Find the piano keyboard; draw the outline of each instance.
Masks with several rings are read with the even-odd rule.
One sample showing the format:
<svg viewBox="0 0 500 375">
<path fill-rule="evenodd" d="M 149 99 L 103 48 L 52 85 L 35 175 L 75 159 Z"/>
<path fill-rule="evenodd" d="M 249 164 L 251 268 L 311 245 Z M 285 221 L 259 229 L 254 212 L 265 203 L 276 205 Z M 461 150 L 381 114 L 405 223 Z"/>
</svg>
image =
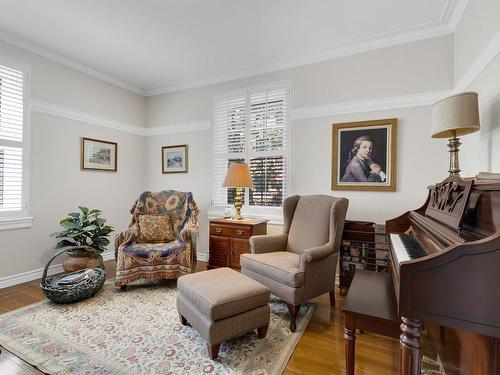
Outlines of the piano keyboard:
<svg viewBox="0 0 500 375">
<path fill-rule="evenodd" d="M 427 255 L 426 251 L 422 247 L 418 241 L 414 236 L 406 234 L 390 234 L 390 238 L 393 250 L 397 258 L 398 263 L 410 260 L 419 258 Z"/>
</svg>

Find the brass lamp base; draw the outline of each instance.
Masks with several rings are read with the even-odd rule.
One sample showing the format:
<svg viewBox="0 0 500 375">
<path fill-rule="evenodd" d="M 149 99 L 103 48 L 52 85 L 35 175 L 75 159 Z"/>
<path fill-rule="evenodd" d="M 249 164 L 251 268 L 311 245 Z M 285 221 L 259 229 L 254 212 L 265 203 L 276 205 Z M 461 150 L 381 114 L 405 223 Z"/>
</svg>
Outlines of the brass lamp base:
<svg viewBox="0 0 500 375">
<path fill-rule="evenodd" d="M 450 176 L 459 176 L 460 174 L 459 159 L 458 155 L 459 151 L 459 147 L 461 144 L 456 136 L 456 131 L 453 131 L 452 136 L 449 140 L 448 147 L 449 147 L 450 159 L 449 170 Z"/>
<path fill-rule="evenodd" d="M 234 219 L 238 220 L 242 220 L 243 218 L 241 214 L 242 203 L 241 192 L 242 189 L 240 188 L 236 188 L 236 193 L 234 206 L 235 206 L 236 213 Z"/>
</svg>

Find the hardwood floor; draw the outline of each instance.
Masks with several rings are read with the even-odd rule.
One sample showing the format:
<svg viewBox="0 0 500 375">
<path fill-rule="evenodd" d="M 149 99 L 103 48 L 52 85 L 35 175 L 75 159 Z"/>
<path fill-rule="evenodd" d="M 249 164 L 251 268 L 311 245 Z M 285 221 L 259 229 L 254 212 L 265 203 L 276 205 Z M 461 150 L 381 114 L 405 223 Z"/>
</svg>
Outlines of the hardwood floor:
<svg viewBox="0 0 500 375">
<path fill-rule="evenodd" d="M 328 293 L 313 300 L 318 306 L 312 319 L 296 348 L 290 360 L 284 373 L 288 375 L 305 374 L 345 374 L 344 360 L 343 315 L 340 310 L 344 300 L 336 291 L 336 307 L 330 307 Z M 356 347 L 356 374 L 361 375 L 398 374 L 399 344 L 397 340 L 369 333 L 357 334 Z M 0 289 L 0 313 L 13 310 L 41 300 L 45 298 L 39 287 L 39 280 L 7 288 Z M 41 373 L 3 349 L 0 355 L 0 374 L 5 375 L 36 374 Z M 106 261 L 106 270 L 109 277 L 114 277 L 114 261 Z M 206 263 L 198 261 L 197 272 L 206 269 Z"/>
</svg>

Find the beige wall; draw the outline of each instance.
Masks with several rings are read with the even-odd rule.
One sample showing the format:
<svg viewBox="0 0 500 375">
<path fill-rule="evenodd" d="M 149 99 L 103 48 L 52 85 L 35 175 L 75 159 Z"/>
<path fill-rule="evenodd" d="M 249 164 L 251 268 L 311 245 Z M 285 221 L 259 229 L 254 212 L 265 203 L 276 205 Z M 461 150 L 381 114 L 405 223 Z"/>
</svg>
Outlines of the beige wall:
<svg viewBox="0 0 500 375">
<path fill-rule="evenodd" d="M 455 82 L 458 83 L 466 73 L 484 49 L 499 30 L 500 1 L 496 0 L 469 0 L 463 14 L 455 31 Z"/>
<path fill-rule="evenodd" d="M 0 231 L 0 250 L 2 254 L 0 265 L 0 280 L 5 277 L 35 270 L 43 267 L 53 251 L 55 240 L 48 237 L 51 232 L 58 230 L 58 222 L 66 213 L 77 210 L 79 204 L 102 209 L 104 216 L 118 231 L 128 225 L 130 205 L 143 188 L 144 139 L 140 136 L 36 112 L 31 112 L 30 205 L 34 220 L 32 228 L 28 229 Z M 89 113 L 94 116 L 137 126 L 143 126 L 146 121 L 146 99 L 140 96 L 10 44 L 0 41 L 0 55 L 31 65 L 31 94 L 32 98 L 51 104 Z M 118 142 L 118 172 L 96 172 L 80 170 L 80 140 L 82 136 Z"/>
<path fill-rule="evenodd" d="M 441 37 L 371 51 L 324 62 L 232 81 L 150 97 L 148 101 L 148 127 L 154 127 L 209 120 L 212 118 L 211 107 L 214 93 L 220 92 L 283 80 L 290 80 L 292 96 L 291 103 L 292 108 L 297 108 L 411 94 L 448 89 L 453 85 L 453 72 L 450 68 L 453 64 L 453 35 Z"/>
<path fill-rule="evenodd" d="M 463 175 L 474 175 L 481 171 L 487 171 L 500 173 L 500 151 L 498 147 L 498 141 L 500 141 L 500 56 L 497 45 L 497 55 L 466 89 L 479 92 L 479 99 L 481 128 L 480 132 L 465 136 L 461 140 L 462 144 L 460 157 Z M 485 49 L 492 45 L 493 40 L 498 43 L 500 28 L 500 2 L 496 0 L 470 0 L 458 25 L 455 36 L 455 56 L 456 76 L 458 81 Z"/>
<path fill-rule="evenodd" d="M 116 121 L 138 126 L 146 126 L 146 98 L 103 81 L 94 77 L 48 59 L 44 57 L 0 40 L 0 55 L 15 59 L 31 65 L 31 98 L 103 117 Z"/>
<path fill-rule="evenodd" d="M 462 168 L 466 175 L 474 175 L 481 171 L 486 171 L 500 173 L 500 150 L 498 146 L 500 139 L 500 54 L 481 74 L 467 89 L 479 92 L 479 98 L 481 129 L 478 133 L 476 133 L 462 137 L 461 142 L 463 143 L 462 150 L 460 155 Z"/>
<path fill-rule="evenodd" d="M 470 0 L 455 34 L 372 51 L 301 67 L 218 84 L 145 98 L 0 40 L 0 55 L 31 64 L 31 92 L 34 99 L 80 111 L 123 123 L 150 128 L 212 120 L 211 103 L 214 93 L 282 80 L 290 80 L 292 89 L 292 110 L 308 107 L 452 89 L 498 31 L 499 2 L 495 0 Z M 58 218 L 82 204 L 103 209 L 105 215 L 116 229 L 123 229 L 128 224 L 130 204 L 141 190 L 175 189 L 192 191 L 201 209 L 200 254 L 208 251 L 207 214 L 210 208 L 211 170 L 211 130 L 145 137 L 34 112 L 31 121 L 31 210 L 35 220 L 32 229 L 0 232 L 0 249 L 11 255 L 8 262 L 0 262 L 0 278 L 41 268 L 52 252 L 53 241 L 47 235 L 58 228 Z M 430 106 L 292 120 L 291 127 L 290 194 L 311 194 L 318 193 L 347 196 L 350 200 L 349 218 L 380 222 L 421 204 L 425 198 L 425 186 L 446 176 L 447 162 L 446 140 L 434 140 L 429 137 Z M 394 193 L 336 192 L 330 190 L 331 126 L 333 122 L 354 121 L 387 117 L 399 117 L 398 154 L 398 191 Z M 500 154 L 494 142 L 500 137 L 500 57 L 497 57 L 469 87 L 480 94 L 482 132 L 462 138 L 462 164 L 465 175 L 475 174 L 479 170 L 500 171 Z M 111 140 L 119 143 L 118 173 L 82 172 L 79 168 L 79 140 L 81 136 Z M 189 144 L 189 174 L 161 174 L 160 146 Z M 274 225 L 269 228 L 270 233 L 279 231 L 281 227 Z"/>
<path fill-rule="evenodd" d="M 407 210 L 419 207 L 425 200 L 427 185 L 445 177 L 447 168 L 446 149 L 430 138 L 430 106 L 415 108 L 295 120 L 290 123 L 291 152 L 289 194 L 328 194 L 350 198 L 349 219 L 372 220 L 380 223 Z M 312 65 L 218 84 L 150 97 L 148 101 L 148 126 L 152 127 L 211 120 L 212 97 L 215 93 L 283 80 L 291 80 L 292 109 L 385 97 L 389 97 L 448 89 L 453 85 L 453 36 L 443 37 L 372 51 Z M 396 117 L 400 119 L 398 141 L 399 153 L 398 164 L 398 189 L 397 193 L 331 191 L 331 124 L 335 122 L 354 121 Z M 200 255 L 208 252 L 208 213 L 210 209 L 211 169 L 211 130 L 148 137 L 146 144 L 147 159 L 146 188 L 153 190 L 171 188 L 187 191 L 192 191 L 201 209 L 201 227 L 199 245 Z M 160 146 L 189 143 L 189 174 L 161 175 Z M 277 231 L 280 227 L 272 226 L 269 231 Z"/>
</svg>

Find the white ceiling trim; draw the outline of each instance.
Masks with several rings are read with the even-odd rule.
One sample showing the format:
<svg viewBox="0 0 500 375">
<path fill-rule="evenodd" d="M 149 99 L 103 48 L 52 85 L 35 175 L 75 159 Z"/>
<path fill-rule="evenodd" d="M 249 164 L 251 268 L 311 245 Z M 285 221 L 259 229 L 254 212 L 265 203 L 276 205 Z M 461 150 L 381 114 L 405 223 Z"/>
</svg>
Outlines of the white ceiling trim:
<svg viewBox="0 0 500 375">
<path fill-rule="evenodd" d="M 492 39 L 478 57 L 461 80 L 453 89 L 382 98 L 355 101 L 292 109 L 290 114 L 291 120 L 296 120 L 354 113 L 372 112 L 392 109 L 431 105 L 437 101 L 454 93 L 466 90 L 470 85 L 482 72 L 500 53 L 500 30 Z M 31 110 L 56 116 L 143 136 L 150 136 L 208 130 L 211 128 L 211 120 L 177 124 L 168 126 L 144 128 L 139 126 L 119 122 L 61 106 L 48 103 L 35 99 L 31 99 Z"/>
<path fill-rule="evenodd" d="M 495 35 L 490 41 L 480 54 L 474 61 L 470 68 L 467 71 L 462 78 L 456 85 L 454 89 L 455 92 L 460 92 L 466 90 L 472 83 L 481 73 L 500 53 L 500 30 Z"/>
<path fill-rule="evenodd" d="M 453 31 L 455 31 L 462 16 L 469 2 L 469 0 L 458 0 L 458 1 L 448 21 L 448 24 Z"/>
<path fill-rule="evenodd" d="M 198 80 L 178 82 L 151 90 L 145 90 L 62 56 L 12 36 L 0 31 L 0 39 L 8 42 L 85 73 L 122 88 L 143 96 L 150 96 L 172 92 L 224 82 L 311 64 L 351 55 L 362 52 L 449 34 L 454 31 L 468 3 L 468 0 L 459 0 L 455 1 L 447 0 L 439 21 L 417 25 L 413 27 L 399 30 L 389 33 L 374 35 L 352 43 L 352 44 L 305 56 L 295 58 L 224 75 L 210 77 Z"/>
<path fill-rule="evenodd" d="M 373 36 L 354 43 L 350 45 L 283 61 L 223 75 L 197 80 L 180 82 L 154 89 L 145 91 L 145 96 L 150 96 L 162 94 L 229 81 L 240 79 L 287 69 L 294 68 L 356 54 L 367 51 L 411 42 L 445 35 L 452 32 L 449 26 L 440 21 L 431 24 L 421 25 L 411 30 L 406 29 L 390 33 L 382 34 Z"/>
<path fill-rule="evenodd" d="M 142 136 L 150 136 L 172 134 L 209 130 L 211 127 L 211 121 L 203 121 L 186 123 L 174 124 L 169 126 L 145 128 L 140 126 L 117 121 L 106 118 L 89 113 L 46 102 L 32 98 L 30 107 L 32 111 L 47 114 L 58 117 L 93 125 L 111 129 Z"/>
<path fill-rule="evenodd" d="M 144 96 L 145 92 L 144 90 L 124 81 L 120 80 L 116 78 L 89 67 L 55 53 L 49 51 L 41 47 L 32 44 L 15 37 L 4 32 L 0 32 L 0 39 L 37 54 L 56 62 L 60 63 L 76 70 L 82 72 L 99 79 L 137 94 Z"/>
<path fill-rule="evenodd" d="M 291 120 L 298 120 L 336 115 L 356 113 L 371 112 L 401 108 L 408 108 L 420 106 L 431 105 L 438 100 L 443 98 L 451 94 L 451 90 L 445 90 L 431 92 L 391 97 L 348 102 L 309 107 L 298 108 L 290 110 L 290 116 Z M 105 118 L 92 114 L 49 103 L 35 99 L 31 99 L 31 111 L 52 115 L 58 117 L 124 132 L 142 136 L 153 136 L 211 130 L 211 120 L 175 124 L 167 126 L 146 128 Z"/>
<path fill-rule="evenodd" d="M 152 127 L 145 129 L 145 136 L 150 136 L 181 133 L 210 130 L 211 126 L 211 121 L 206 121 L 194 122 L 178 124 L 168 126 L 158 127 Z"/>
<path fill-rule="evenodd" d="M 437 101 L 451 94 L 451 90 L 445 90 L 441 91 L 437 91 L 399 96 L 373 99 L 332 104 L 310 107 L 291 109 L 290 114 L 291 120 L 299 120 L 313 118 L 356 113 L 372 112 L 384 110 L 432 105 Z"/>
<path fill-rule="evenodd" d="M 31 98 L 31 111 L 52 115 L 58 117 L 72 120 L 120 131 L 143 136 L 145 133 L 145 128 L 140 126 L 121 122 L 105 118 L 92 114 L 45 102 Z"/>
</svg>

